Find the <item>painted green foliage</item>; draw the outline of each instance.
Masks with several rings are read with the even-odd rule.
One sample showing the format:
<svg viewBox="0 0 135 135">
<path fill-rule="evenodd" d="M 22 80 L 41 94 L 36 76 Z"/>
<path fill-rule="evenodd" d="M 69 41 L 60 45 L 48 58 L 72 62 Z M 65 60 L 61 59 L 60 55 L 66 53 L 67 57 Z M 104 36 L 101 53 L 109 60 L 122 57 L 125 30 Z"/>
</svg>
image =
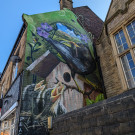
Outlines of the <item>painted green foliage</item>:
<svg viewBox="0 0 135 135">
<path fill-rule="evenodd" d="M 82 53 L 85 54 L 86 50 L 91 52 L 90 53 L 93 60 L 94 58 L 94 53 L 92 43 L 90 38 L 91 36 L 91 34 L 86 32 L 80 25 L 77 21 L 77 19 L 76 17 L 70 10 L 66 9 L 65 10 L 47 13 L 36 15 L 29 16 L 27 15 L 23 15 L 24 18 L 28 24 L 27 36 L 27 40 L 26 57 L 25 61 L 27 65 L 24 68 L 24 69 L 29 65 L 36 59 L 40 56 L 46 51 L 49 50 L 59 58 L 61 62 L 68 63 L 63 58 L 60 53 L 53 45 L 46 40 L 45 36 L 48 36 L 49 38 L 62 43 L 66 46 L 71 47 L 74 52 L 73 53 L 78 49 L 79 50 L 80 48 L 83 50 Z M 96 87 L 98 84 L 100 80 L 99 74 L 96 67 L 93 64 L 94 72 L 95 76 L 96 74 L 96 82 L 95 80 L 93 76 L 94 75 L 88 75 L 88 73 L 84 74 L 87 79 L 95 83 L 94 87 Z M 52 29 L 43 33 L 45 34 L 40 36 L 40 28 L 46 27 L 50 28 L 49 27 L 49 25 Z M 82 49 L 83 48 L 80 46 L 87 47 L 88 49 Z M 59 28 L 63 26 L 64 27 L 63 30 L 62 30 Z M 68 34 L 65 32 L 67 28 Z M 42 29 L 42 31 L 45 31 L 45 29 Z M 84 60 L 88 63 L 90 62 L 88 61 Z M 90 70 L 92 68 L 89 68 L 89 72 Z M 79 39 L 80 37 L 81 39 L 81 40 Z M 70 34 L 70 38 L 69 36 Z M 76 35 L 76 39 L 75 37 Z"/>
<path fill-rule="evenodd" d="M 50 37 L 58 41 L 60 41 L 64 39 L 65 37 L 61 32 L 63 31 L 58 31 L 56 27 L 57 27 L 56 24 L 61 23 L 63 25 L 64 25 L 75 32 L 76 35 L 86 35 L 88 39 L 90 35 L 87 34 L 85 30 L 81 27 L 77 21 L 77 19 L 76 17 L 70 10 L 66 9 L 65 10 L 53 12 L 36 15 L 29 16 L 27 15 L 23 15 L 24 18 L 28 24 L 27 39 L 27 43 L 30 43 L 36 50 L 37 52 L 37 49 L 41 48 L 40 52 L 41 51 L 40 55 L 45 52 L 45 48 L 47 50 L 49 46 L 51 47 L 46 41 L 44 44 L 43 39 L 37 35 L 37 28 L 42 26 L 40 25 L 44 23 L 50 24 L 48 25 L 52 27 L 52 28 L 49 33 L 49 37 Z M 88 44 L 89 50 L 90 50 L 93 57 L 94 57 L 92 44 L 89 40 Z M 66 37 L 68 41 L 74 41 L 75 39 L 71 37 Z M 40 46 L 40 43 L 43 43 L 40 48 L 38 45 Z M 27 61 L 30 58 L 27 58 L 27 56 L 25 61 Z M 27 53 L 31 53 L 28 51 L 27 49 Z M 26 54 L 29 56 L 30 56 L 30 54 Z M 42 51 L 43 49 L 44 51 L 43 53 Z M 84 39 L 85 41 L 87 40 L 85 39 Z M 37 46 L 37 48 L 35 47 L 36 46 Z M 34 56 L 37 57 L 39 56 Z M 47 15 L 47 19 L 46 17 Z M 76 40 L 78 40 L 77 38 Z M 36 45 L 35 44 L 36 41 Z M 59 54 L 58 55 L 59 57 Z"/>
<path fill-rule="evenodd" d="M 30 16 L 25 14 L 23 16 L 24 20 L 28 23 L 27 30 L 27 36 L 26 47 L 24 72 L 24 90 L 23 95 L 24 107 L 21 111 L 21 115 L 27 114 L 29 116 L 26 118 L 22 118 L 22 122 L 20 119 L 20 123 L 23 125 L 30 125 L 19 131 L 23 132 L 19 134 L 24 134 L 28 131 L 32 130 L 32 124 L 36 127 L 40 126 L 42 131 L 42 126 L 46 128 L 47 118 L 50 115 L 54 117 L 61 114 L 74 110 L 74 107 L 78 109 L 83 106 L 83 97 L 85 101 L 85 105 L 89 105 L 96 102 L 100 101 L 104 99 L 101 86 L 101 81 L 99 73 L 95 59 L 93 47 L 93 43 L 91 33 L 87 33 L 80 25 L 77 21 L 77 17 L 68 9 L 64 9 L 64 10 L 41 14 L 33 15 Z M 78 102 L 78 98 L 81 102 L 79 107 L 73 106 L 74 102 Z M 29 124 L 25 122 L 30 119 L 34 122 Z M 66 103 L 69 98 L 70 103 Z M 66 95 L 73 96 L 68 98 Z M 69 94 L 69 89 L 72 94 Z M 57 70 L 61 68 L 61 71 Z M 79 96 L 75 96 L 76 93 Z M 32 110 L 31 107 L 31 102 L 32 104 Z M 29 102 L 29 104 L 26 103 Z"/>
<path fill-rule="evenodd" d="M 93 100 L 88 98 L 86 98 L 86 105 L 92 105 L 90 104 L 96 103 L 100 101 L 104 100 L 104 95 L 103 94 L 99 94 L 96 98 L 97 99 Z"/>
</svg>

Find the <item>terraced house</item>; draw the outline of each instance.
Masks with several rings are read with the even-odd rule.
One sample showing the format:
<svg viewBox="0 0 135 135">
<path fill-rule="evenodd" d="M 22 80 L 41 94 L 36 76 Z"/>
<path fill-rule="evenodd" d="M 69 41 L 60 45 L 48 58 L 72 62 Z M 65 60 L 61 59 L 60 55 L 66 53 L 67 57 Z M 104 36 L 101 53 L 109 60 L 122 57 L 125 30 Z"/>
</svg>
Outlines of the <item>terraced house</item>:
<svg viewBox="0 0 135 135">
<path fill-rule="evenodd" d="M 135 0 L 112 0 L 106 19 L 104 23 L 93 11 L 86 6 L 83 7 L 73 8 L 73 4 L 72 0 L 60 0 L 60 11 L 31 15 L 23 14 L 23 21 L 24 23 L 21 29 L 6 65 L 1 76 L 0 83 L 0 90 L 1 98 L 0 102 L 1 112 L 1 135 L 50 135 L 72 135 L 110 135 L 115 134 L 124 135 L 132 135 L 135 131 L 135 89 L 135 64 L 134 66 L 135 59 L 134 53 L 135 43 Z"/>
</svg>

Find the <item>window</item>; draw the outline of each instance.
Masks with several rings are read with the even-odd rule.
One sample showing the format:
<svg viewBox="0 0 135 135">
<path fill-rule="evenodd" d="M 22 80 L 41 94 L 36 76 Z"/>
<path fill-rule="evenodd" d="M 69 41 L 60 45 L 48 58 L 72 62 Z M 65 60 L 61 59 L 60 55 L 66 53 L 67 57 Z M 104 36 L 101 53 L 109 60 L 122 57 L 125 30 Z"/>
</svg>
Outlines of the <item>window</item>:
<svg viewBox="0 0 135 135">
<path fill-rule="evenodd" d="M 6 88 L 6 84 L 7 84 L 6 80 L 4 79 L 1 89 L 1 100 L 3 97 L 3 95 Z"/>
<path fill-rule="evenodd" d="M 117 49 L 116 54 L 117 56 L 119 61 L 121 64 L 122 69 L 124 73 L 126 83 L 129 89 L 134 88 L 135 86 L 135 20 L 134 20 L 127 25 L 123 26 L 122 27 L 122 28 L 114 34 L 115 43 L 116 51 Z"/>
<path fill-rule="evenodd" d="M 135 87 L 135 66 L 130 52 L 121 57 L 121 59 L 122 63 L 126 78 L 129 88 L 131 88 Z"/>
<path fill-rule="evenodd" d="M 14 135 L 15 123 L 15 117 L 11 118 L 13 119 L 9 119 L 5 121 L 2 121 L 1 128 L 1 134 L 6 135 Z"/>
<path fill-rule="evenodd" d="M 5 129 L 9 128 L 8 121 L 4 121 L 4 129 Z"/>
<path fill-rule="evenodd" d="M 1 125 L 1 134 L 5 135 L 9 135 L 10 131 L 9 121 L 3 121 Z"/>
<path fill-rule="evenodd" d="M 123 32 L 123 30 L 120 30 L 115 36 L 116 43 L 117 45 L 118 53 L 122 53 L 123 51 L 128 49 L 128 47 L 125 36 Z"/>
<path fill-rule="evenodd" d="M 18 68 L 18 63 L 14 63 L 13 68 L 12 79 L 12 83 L 14 81 L 17 76 Z"/>
<path fill-rule="evenodd" d="M 135 45 L 135 19 L 134 21 L 130 23 L 127 27 L 128 35 L 130 38 L 131 45 Z"/>
<path fill-rule="evenodd" d="M 3 99 L 3 95 L 4 87 L 5 83 L 2 84 L 1 93 L 1 99 Z"/>
</svg>

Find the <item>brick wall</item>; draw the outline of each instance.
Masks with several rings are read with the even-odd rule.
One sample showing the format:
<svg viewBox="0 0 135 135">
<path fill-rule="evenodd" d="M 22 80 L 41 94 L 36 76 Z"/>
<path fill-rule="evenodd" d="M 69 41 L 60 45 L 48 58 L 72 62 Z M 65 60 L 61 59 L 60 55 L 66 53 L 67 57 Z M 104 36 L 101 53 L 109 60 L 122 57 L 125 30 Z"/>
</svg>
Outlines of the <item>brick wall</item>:
<svg viewBox="0 0 135 135">
<path fill-rule="evenodd" d="M 53 120 L 53 127 L 51 131 L 50 129 L 50 135 L 134 135 L 135 131 L 135 89 L 133 89 L 117 96 L 109 98 L 106 100 L 97 103 L 92 105 L 60 116 Z"/>
<path fill-rule="evenodd" d="M 4 87 L 3 94 L 4 95 L 6 94 L 12 83 L 12 79 L 13 67 L 13 63 L 9 60 L 7 64 L 7 66 L 4 73 L 2 77 L 2 80 L 0 80 L 0 93 L 1 95 L 2 86 Z M 27 29 L 26 29 L 23 34 L 21 38 L 17 47 L 13 49 L 14 53 L 11 55 L 16 55 L 18 52 L 18 55 L 21 59 L 22 61 L 18 63 L 18 74 L 22 72 L 23 68 L 24 61 L 25 51 L 25 44 L 27 32 Z"/>
<path fill-rule="evenodd" d="M 26 41 L 27 33 L 27 29 L 25 29 L 25 30 L 19 44 L 16 50 L 19 48 L 20 48 L 19 53 L 19 57 L 20 57 L 22 61 L 18 63 L 18 73 L 21 73 L 23 69 L 25 57 L 25 51 Z M 15 51 L 15 53 L 16 53 L 16 52 Z"/>
</svg>

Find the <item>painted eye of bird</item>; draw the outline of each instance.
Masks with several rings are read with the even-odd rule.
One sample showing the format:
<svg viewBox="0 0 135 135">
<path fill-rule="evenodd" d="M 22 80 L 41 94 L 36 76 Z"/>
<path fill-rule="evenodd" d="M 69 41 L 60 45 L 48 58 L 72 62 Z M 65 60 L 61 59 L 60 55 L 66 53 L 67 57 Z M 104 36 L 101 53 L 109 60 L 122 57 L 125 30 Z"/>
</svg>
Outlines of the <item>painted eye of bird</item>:
<svg viewBox="0 0 135 135">
<path fill-rule="evenodd" d="M 67 72 L 66 71 L 63 75 L 64 81 L 66 82 L 70 82 L 71 81 L 71 77 L 69 73 Z"/>
</svg>

